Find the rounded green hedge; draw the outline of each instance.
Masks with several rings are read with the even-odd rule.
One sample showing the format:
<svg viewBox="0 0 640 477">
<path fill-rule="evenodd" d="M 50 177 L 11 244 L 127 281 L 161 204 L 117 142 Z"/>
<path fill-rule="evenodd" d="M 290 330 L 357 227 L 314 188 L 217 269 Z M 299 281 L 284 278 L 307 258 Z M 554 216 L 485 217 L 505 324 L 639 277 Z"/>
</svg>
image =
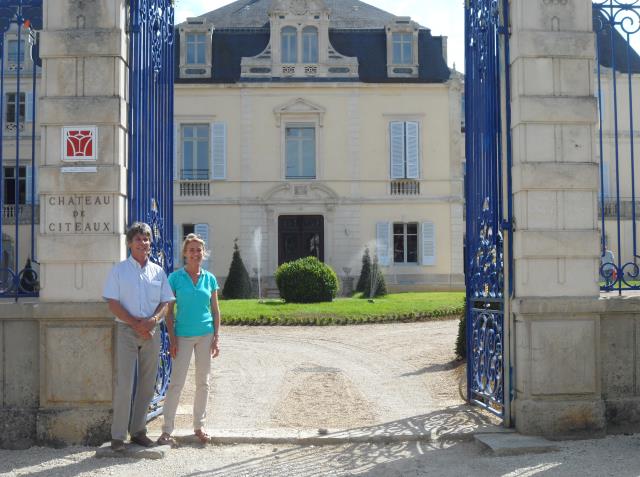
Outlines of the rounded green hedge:
<svg viewBox="0 0 640 477">
<path fill-rule="evenodd" d="M 338 289 L 338 277 L 331 268 L 314 257 L 307 257 L 283 264 L 275 271 L 275 277 L 281 298 L 290 303 L 307 303 L 332 301 L 336 296 Z"/>
</svg>

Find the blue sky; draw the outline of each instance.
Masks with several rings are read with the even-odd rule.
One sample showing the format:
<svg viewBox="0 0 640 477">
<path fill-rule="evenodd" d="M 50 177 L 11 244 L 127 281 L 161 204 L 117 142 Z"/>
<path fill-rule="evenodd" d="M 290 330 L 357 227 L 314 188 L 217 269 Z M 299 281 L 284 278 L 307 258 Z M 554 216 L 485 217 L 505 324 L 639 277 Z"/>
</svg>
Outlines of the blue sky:
<svg viewBox="0 0 640 477">
<path fill-rule="evenodd" d="M 455 61 L 456 67 L 460 71 L 464 70 L 464 0 L 366 0 L 366 3 L 399 16 L 409 16 L 422 25 L 431 29 L 434 35 L 443 35 L 448 36 L 448 62 L 451 67 Z M 188 17 L 197 16 L 233 2 L 231 0 L 176 0 L 176 24 L 182 22 Z"/>
</svg>

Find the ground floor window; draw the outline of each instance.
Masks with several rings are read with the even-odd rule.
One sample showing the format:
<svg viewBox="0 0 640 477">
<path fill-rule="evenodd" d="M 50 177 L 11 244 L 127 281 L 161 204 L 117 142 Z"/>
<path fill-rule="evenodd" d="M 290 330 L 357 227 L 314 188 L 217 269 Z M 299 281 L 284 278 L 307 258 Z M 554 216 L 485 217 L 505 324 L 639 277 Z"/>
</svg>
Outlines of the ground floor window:
<svg viewBox="0 0 640 477">
<path fill-rule="evenodd" d="M 418 263 L 418 223 L 393 223 L 393 245 L 394 263 Z"/>
<path fill-rule="evenodd" d="M 15 205 L 16 191 L 16 186 L 18 189 L 18 204 L 26 204 L 27 186 L 27 174 L 25 165 L 18 167 L 18 181 L 16 185 L 16 168 L 15 166 L 3 167 L 3 201 L 5 205 Z"/>
</svg>

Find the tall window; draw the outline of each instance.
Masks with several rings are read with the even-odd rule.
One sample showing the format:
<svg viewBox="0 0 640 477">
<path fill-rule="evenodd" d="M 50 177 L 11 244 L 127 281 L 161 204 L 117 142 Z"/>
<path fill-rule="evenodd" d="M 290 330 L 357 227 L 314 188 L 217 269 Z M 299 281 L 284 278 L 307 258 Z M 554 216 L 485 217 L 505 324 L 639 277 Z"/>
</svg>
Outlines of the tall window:
<svg viewBox="0 0 640 477">
<path fill-rule="evenodd" d="M 393 62 L 395 64 L 413 64 L 412 37 L 412 33 L 392 33 L 392 40 Z"/>
<path fill-rule="evenodd" d="M 16 167 L 3 167 L 3 176 L 4 204 L 11 205 L 15 205 L 16 179 L 15 172 L 16 174 Z M 18 169 L 18 204 L 25 204 L 26 200 L 27 186 L 26 167 L 20 166 Z"/>
<path fill-rule="evenodd" d="M 314 27 L 309 26 L 302 29 L 303 51 L 302 57 L 303 55 L 302 63 L 318 63 L 318 30 Z"/>
<path fill-rule="evenodd" d="M 186 36 L 186 49 L 187 59 L 186 63 L 191 65 L 200 64 L 205 64 L 206 46 L 206 33 L 188 33 Z"/>
<path fill-rule="evenodd" d="M 305 178 L 303 179 L 315 178 L 316 174 L 315 169 L 315 128 L 312 126 L 292 126 L 286 128 L 285 135 L 285 146 L 286 178 Z"/>
<path fill-rule="evenodd" d="M 6 93 L 6 107 L 5 111 L 6 111 L 5 119 L 7 123 L 18 123 L 18 118 L 21 123 L 25 122 L 26 102 L 26 96 L 24 92 L 21 92 L 19 96 L 19 101 L 17 101 L 18 96 L 17 93 Z"/>
<path fill-rule="evenodd" d="M 7 44 L 7 58 L 9 63 L 16 64 L 20 64 L 24 62 L 25 58 L 25 42 L 20 40 L 20 51 L 18 55 L 18 47 L 19 43 L 18 40 L 9 40 Z"/>
<path fill-rule="evenodd" d="M 282 63 L 297 63 L 297 32 L 295 28 L 290 26 L 286 27 L 281 30 L 281 39 L 282 59 Z"/>
<path fill-rule="evenodd" d="M 394 263 L 418 263 L 418 223 L 393 223 L 393 247 Z"/>
<path fill-rule="evenodd" d="M 390 158 L 391 162 L 390 169 L 392 179 L 419 179 L 419 123 L 415 121 L 392 121 L 390 124 Z"/>
<path fill-rule="evenodd" d="M 209 132 L 209 124 L 182 125 L 182 167 L 180 176 L 182 180 L 205 180 L 209 179 L 209 159 L 210 155 Z"/>
</svg>

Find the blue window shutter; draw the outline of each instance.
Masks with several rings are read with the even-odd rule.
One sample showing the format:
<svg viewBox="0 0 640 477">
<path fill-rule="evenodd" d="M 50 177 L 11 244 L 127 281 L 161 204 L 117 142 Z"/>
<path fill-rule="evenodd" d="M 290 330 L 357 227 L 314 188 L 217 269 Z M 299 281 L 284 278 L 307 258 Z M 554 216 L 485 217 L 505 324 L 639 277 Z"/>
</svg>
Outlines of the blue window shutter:
<svg viewBox="0 0 640 477">
<path fill-rule="evenodd" d="M 174 271 L 182 266 L 182 252 L 181 254 L 182 238 L 180 232 L 181 226 L 177 224 L 174 224 L 173 229 L 173 259 Z"/>
<path fill-rule="evenodd" d="M 610 178 L 610 166 L 608 162 L 603 162 L 602 167 L 603 165 L 602 174 L 603 188 L 602 192 L 605 199 L 609 197 L 610 195 L 610 184 L 609 186 Z"/>
<path fill-rule="evenodd" d="M 407 171 L 406 178 L 419 179 L 419 126 L 418 122 L 412 121 L 405 122 L 406 128 L 406 167 Z"/>
<path fill-rule="evenodd" d="M 390 124 L 390 168 L 391 179 L 405 178 L 404 163 L 405 152 L 404 129 L 404 122 L 392 121 Z"/>
<path fill-rule="evenodd" d="M 422 265 L 426 265 L 430 266 L 435 265 L 436 244 L 435 243 L 435 227 L 434 223 L 430 221 L 422 222 Z"/>
<path fill-rule="evenodd" d="M 227 144 L 226 123 L 222 122 L 214 122 L 211 126 L 211 136 L 212 164 L 211 168 L 212 172 L 212 176 L 214 180 L 226 179 L 227 165 Z"/>
<path fill-rule="evenodd" d="M 210 239 L 210 235 L 209 224 L 199 223 L 200 224 L 195 224 L 194 229 L 195 234 L 199 235 L 203 239 L 205 243 L 205 249 L 212 251 L 212 247 Z M 204 261 L 203 266 L 204 268 L 209 270 L 212 266 L 212 252 L 207 260 Z"/>
<path fill-rule="evenodd" d="M 178 153 L 180 145 L 181 140 L 180 133 L 180 124 L 175 122 L 174 127 L 174 136 L 173 141 L 174 139 L 173 150 L 173 180 L 179 180 L 178 171 Z"/>
<path fill-rule="evenodd" d="M 27 92 L 25 95 L 25 121 L 28 122 L 33 122 L 33 117 L 32 110 L 34 97 L 33 99 L 33 92 Z"/>
<path fill-rule="evenodd" d="M 26 194 L 25 203 L 27 204 L 31 204 L 32 202 L 32 173 L 32 169 L 31 165 L 27 165 L 26 167 L 25 165 L 26 171 Z M 17 173 L 19 173 L 19 167 L 16 167 Z"/>
<path fill-rule="evenodd" d="M 390 234 L 390 222 L 378 222 L 376 225 L 376 254 L 378 258 L 378 261 L 381 266 L 389 266 L 390 262 L 390 253 L 389 255 L 390 242 L 389 238 Z"/>
</svg>

